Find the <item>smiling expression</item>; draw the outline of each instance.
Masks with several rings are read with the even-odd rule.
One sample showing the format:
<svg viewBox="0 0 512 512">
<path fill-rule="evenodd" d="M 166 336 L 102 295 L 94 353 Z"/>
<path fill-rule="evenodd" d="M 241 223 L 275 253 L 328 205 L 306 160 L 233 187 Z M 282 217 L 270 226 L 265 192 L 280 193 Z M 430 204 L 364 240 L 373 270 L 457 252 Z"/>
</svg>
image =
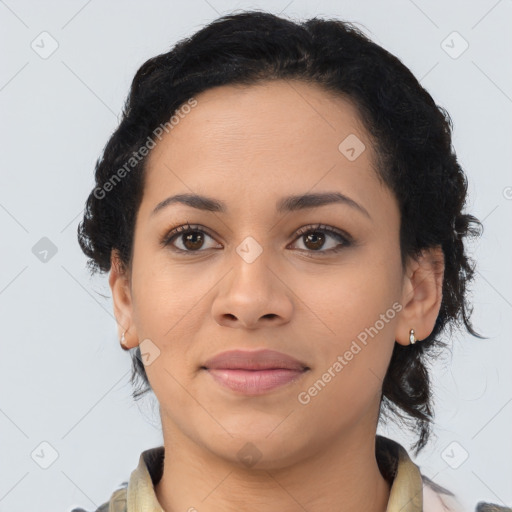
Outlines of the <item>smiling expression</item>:
<svg viewBox="0 0 512 512">
<path fill-rule="evenodd" d="M 243 441 L 251 441 L 276 464 L 284 464 L 328 446 L 331 440 L 355 427 L 375 429 L 381 387 L 400 325 L 398 313 L 388 320 L 306 406 L 296 396 L 313 385 L 352 346 L 355 339 L 404 298 L 399 240 L 400 214 L 394 195 L 376 176 L 372 144 L 352 103 L 317 86 L 279 80 L 248 87 L 224 86 L 205 91 L 196 97 L 198 105 L 157 144 L 148 157 L 142 203 L 136 217 L 129 295 L 122 309 L 133 340 L 148 340 L 159 354 L 145 369 L 160 406 L 164 430 L 177 438 L 233 460 Z M 255 396 L 239 393 L 219 383 L 203 366 L 207 359 L 230 349 L 279 351 L 307 364 L 308 372 Z M 357 157 L 342 144 L 347 138 L 359 144 Z"/>
</svg>

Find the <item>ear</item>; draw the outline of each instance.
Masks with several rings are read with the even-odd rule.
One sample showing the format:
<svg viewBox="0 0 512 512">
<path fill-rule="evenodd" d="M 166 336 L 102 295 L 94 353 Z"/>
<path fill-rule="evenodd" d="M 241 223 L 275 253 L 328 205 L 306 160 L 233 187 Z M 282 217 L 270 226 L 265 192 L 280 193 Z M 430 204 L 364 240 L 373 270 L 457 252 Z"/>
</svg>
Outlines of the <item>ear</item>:
<svg viewBox="0 0 512 512">
<path fill-rule="evenodd" d="M 410 259 L 407 266 L 402 289 L 402 296 L 401 303 L 403 307 L 399 315 L 395 335 L 395 341 L 402 345 L 410 345 L 409 336 L 410 330 L 414 328 L 416 340 L 422 340 L 429 336 L 433 330 L 440 308 L 442 300 L 442 289 L 444 274 L 444 254 L 440 245 L 435 247 L 422 250 L 421 256 L 416 259 Z"/>
<path fill-rule="evenodd" d="M 113 249 L 111 253 L 111 268 L 109 276 L 109 283 L 112 293 L 114 312 L 118 326 L 118 336 L 119 340 L 125 331 L 125 339 L 123 345 L 128 348 L 132 348 L 138 346 L 138 338 L 135 326 L 133 320 L 133 313 L 131 291 L 130 281 L 128 272 L 121 260 L 117 250 Z"/>
</svg>

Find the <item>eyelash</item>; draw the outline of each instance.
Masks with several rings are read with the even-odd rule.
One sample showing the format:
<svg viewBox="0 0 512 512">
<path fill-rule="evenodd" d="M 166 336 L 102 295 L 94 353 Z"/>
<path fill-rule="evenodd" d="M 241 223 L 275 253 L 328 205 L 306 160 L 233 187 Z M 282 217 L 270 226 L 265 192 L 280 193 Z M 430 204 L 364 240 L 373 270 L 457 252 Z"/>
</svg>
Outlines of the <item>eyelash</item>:
<svg viewBox="0 0 512 512">
<path fill-rule="evenodd" d="M 347 247 L 351 246 L 354 242 L 351 236 L 347 233 L 323 224 L 318 224 L 301 228 L 294 233 L 295 237 L 292 243 L 296 242 L 300 237 L 311 233 L 320 232 L 324 232 L 328 233 L 342 243 L 341 247 L 338 246 L 327 250 L 311 250 L 299 249 L 301 252 L 314 254 L 306 254 L 310 257 L 314 257 L 318 254 L 322 256 L 336 253 Z M 205 234 L 212 238 L 214 238 L 206 229 L 199 225 L 190 225 L 189 223 L 182 225 L 172 229 L 167 233 L 161 241 L 161 245 L 165 247 L 170 245 L 180 235 L 184 235 L 193 232 L 200 232 Z M 200 249 L 196 251 L 184 250 L 178 248 L 174 246 L 172 250 L 179 253 L 193 254 L 205 251 Z"/>
</svg>

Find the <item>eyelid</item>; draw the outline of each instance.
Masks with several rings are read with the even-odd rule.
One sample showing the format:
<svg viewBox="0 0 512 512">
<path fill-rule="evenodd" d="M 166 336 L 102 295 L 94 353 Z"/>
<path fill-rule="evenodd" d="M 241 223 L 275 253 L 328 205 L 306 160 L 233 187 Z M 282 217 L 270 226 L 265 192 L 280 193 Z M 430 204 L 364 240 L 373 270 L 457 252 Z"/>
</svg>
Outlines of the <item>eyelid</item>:
<svg viewBox="0 0 512 512">
<path fill-rule="evenodd" d="M 311 253 L 311 255 L 317 254 L 321 256 L 335 253 L 354 244 L 355 242 L 352 236 L 345 231 L 322 223 L 317 223 L 304 226 L 294 231 L 292 235 L 294 238 L 290 244 L 295 244 L 299 238 L 303 235 L 317 231 L 323 231 L 330 234 L 333 238 L 337 236 L 342 239 L 341 248 L 337 247 L 325 250 L 320 250 L 316 251 L 312 250 L 296 249 L 303 253 Z M 165 247 L 172 245 L 172 240 L 182 234 L 196 231 L 205 233 L 206 235 L 215 240 L 217 237 L 210 233 L 209 229 L 199 224 L 191 224 L 187 221 L 185 223 L 169 229 L 161 239 L 160 244 Z M 173 246 L 172 250 L 179 253 L 195 254 L 197 253 L 206 252 L 206 250 L 186 251 Z"/>
<path fill-rule="evenodd" d="M 295 237 L 291 244 L 295 243 L 305 234 L 317 232 L 327 232 L 331 237 L 341 239 L 341 242 L 336 247 L 324 250 L 317 250 L 319 251 L 301 249 L 297 249 L 301 253 L 311 258 L 320 257 L 328 257 L 350 247 L 355 245 L 356 243 L 353 237 L 345 231 L 335 227 L 321 223 L 304 226 L 295 231 L 294 235 Z"/>
<path fill-rule="evenodd" d="M 186 233 L 189 231 L 196 231 L 203 232 L 207 235 L 213 239 L 215 239 L 214 235 L 210 233 L 209 229 L 199 224 L 192 224 L 187 221 L 184 223 L 172 228 L 168 229 L 160 240 L 160 244 L 165 247 L 171 244 L 171 240 L 181 234 Z M 188 252 L 202 252 L 200 251 L 184 251 L 177 248 L 173 248 L 177 251 Z"/>
<path fill-rule="evenodd" d="M 346 239 L 347 242 L 353 243 L 354 241 L 353 237 L 347 232 L 341 229 L 326 224 L 320 223 L 316 223 L 318 224 L 307 225 L 298 229 L 294 233 L 297 237 L 305 234 L 310 232 L 319 231 L 325 231 L 334 234 L 338 235 Z"/>
</svg>

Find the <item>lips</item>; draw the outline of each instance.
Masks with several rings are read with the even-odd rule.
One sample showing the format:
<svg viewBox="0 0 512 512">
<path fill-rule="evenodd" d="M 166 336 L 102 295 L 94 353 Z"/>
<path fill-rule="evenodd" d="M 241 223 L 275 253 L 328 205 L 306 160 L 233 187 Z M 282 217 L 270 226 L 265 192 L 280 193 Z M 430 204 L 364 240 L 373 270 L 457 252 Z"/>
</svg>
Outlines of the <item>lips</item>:
<svg viewBox="0 0 512 512">
<path fill-rule="evenodd" d="M 202 368 L 222 387 L 238 394 L 253 396 L 265 394 L 299 380 L 310 368 L 296 359 L 286 354 L 270 350 L 247 351 L 243 350 L 234 350 L 224 352 L 208 360 Z"/>
<path fill-rule="evenodd" d="M 302 371 L 309 368 L 305 364 L 286 354 L 272 350 L 260 350 L 256 351 L 238 350 L 232 350 L 218 354 L 204 363 L 203 368 L 208 369 L 250 370 L 268 370 L 283 369 L 297 371 Z"/>
</svg>

